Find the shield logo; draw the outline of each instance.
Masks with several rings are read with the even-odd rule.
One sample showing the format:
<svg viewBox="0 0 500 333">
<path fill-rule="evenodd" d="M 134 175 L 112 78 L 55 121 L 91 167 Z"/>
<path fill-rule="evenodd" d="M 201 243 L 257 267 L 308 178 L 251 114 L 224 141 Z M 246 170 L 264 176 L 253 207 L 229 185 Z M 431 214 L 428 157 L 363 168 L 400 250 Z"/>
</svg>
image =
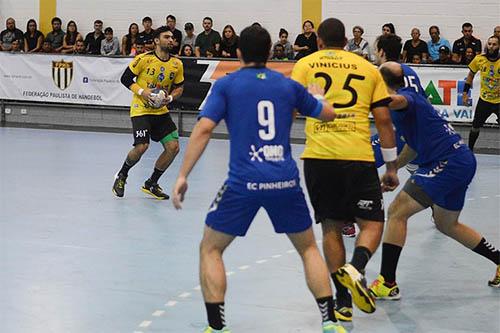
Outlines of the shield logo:
<svg viewBox="0 0 500 333">
<path fill-rule="evenodd" d="M 72 81 L 73 75 L 73 62 L 66 62 L 63 60 L 59 61 L 52 61 L 52 77 L 55 84 L 59 89 L 64 90 L 69 87 Z"/>
</svg>

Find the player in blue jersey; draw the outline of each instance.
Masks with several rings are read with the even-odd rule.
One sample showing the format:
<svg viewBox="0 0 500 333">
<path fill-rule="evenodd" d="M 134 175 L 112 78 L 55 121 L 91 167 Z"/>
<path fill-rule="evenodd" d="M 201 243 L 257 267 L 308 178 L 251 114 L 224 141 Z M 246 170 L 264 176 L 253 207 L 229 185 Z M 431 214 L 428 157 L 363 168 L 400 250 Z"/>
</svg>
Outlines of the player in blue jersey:
<svg viewBox="0 0 500 333">
<path fill-rule="evenodd" d="M 379 299 L 399 299 L 401 295 L 396 280 L 396 269 L 401 251 L 406 239 L 407 222 L 410 217 L 429 207 L 433 207 L 436 227 L 443 233 L 459 242 L 468 248 L 490 260 L 497 265 L 496 275 L 488 284 L 493 287 L 500 287 L 500 251 L 496 249 L 475 230 L 457 221 L 464 204 L 466 191 L 475 174 L 476 162 L 474 155 L 449 123 L 440 117 L 428 100 L 410 88 L 404 88 L 404 77 L 401 65 L 395 62 L 387 62 L 379 68 L 390 91 L 392 100 L 389 106 L 393 112 L 394 121 L 413 155 L 408 155 L 400 161 L 401 165 L 418 155 L 419 167 L 396 197 L 389 207 L 388 220 L 384 235 L 381 268 L 380 274 L 370 287 L 372 294 Z"/>
<path fill-rule="evenodd" d="M 221 120 L 225 120 L 230 136 L 230 160 L 228 178 L 213 201 L 206 218 L 204 234 L 200 246 L 200 278 L 209 324 L 205 332 L 228 332 L 224 319 L 224 299 L 226 288 L 226 278 L 222 254 L 236 236 L 244 236 L 257 212 L 261 207 L 266 210 L 277 233 L 286 233 L 302 258 L 308 286 L 316 299 L 322 316 L 323 332 L 346 332 L 336 319 L 333 311 L 334 303 L 328 269 L 317 247 L 312 229 L 312 220 L 299 181 L 299 172 L 295 162 L 291 157 L 290 132 L 295 109 L 306 116 L 330 122 L 337 116 L 332 106 L 325 102 L 322 89 L 317 86 L 311 86 L 310 91 L 315 97 L 309 94 L 301 85 L 266 67 L 271 45 L 270 35 L 264 28 L 253 26 L 241 31 L 238 55 L 242 62 L 241 69 L 217 81 L 214 85 L 190 138 L 173 195 L 175 208 L 180 208 L 187 189 L 187 177 L 206 147 L 213 130 Z"/>
</svg>

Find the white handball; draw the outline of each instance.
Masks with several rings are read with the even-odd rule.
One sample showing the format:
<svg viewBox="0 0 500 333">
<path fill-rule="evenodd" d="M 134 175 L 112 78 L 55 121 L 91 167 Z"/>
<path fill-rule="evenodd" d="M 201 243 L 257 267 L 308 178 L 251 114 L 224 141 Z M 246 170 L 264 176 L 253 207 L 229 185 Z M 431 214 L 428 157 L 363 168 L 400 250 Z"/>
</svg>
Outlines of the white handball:
<svg viewBox="0 0 500 333">
<path fill-rule="evenodd" d="M 151 97 L 153 101 L 152 103 L 150 102 L 148 104 L 154 108 L 159 108 L 163 106 L 164 105 L 162 105 L 166 98 L 166 95 L 164 90 L 158 88 L 154 88 L 156 89 L 152 90 Z"/>
</svg>

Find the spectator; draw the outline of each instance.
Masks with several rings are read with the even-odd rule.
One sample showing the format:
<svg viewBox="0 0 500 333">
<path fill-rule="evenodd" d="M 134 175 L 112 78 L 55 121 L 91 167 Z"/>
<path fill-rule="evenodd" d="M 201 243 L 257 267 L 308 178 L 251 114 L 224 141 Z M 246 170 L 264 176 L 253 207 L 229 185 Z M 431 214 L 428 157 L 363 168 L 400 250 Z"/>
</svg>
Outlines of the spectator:
<svg viewBox="0 0 500 333">
<path fill-rule="evenodd" d="M 239 38 L 236 34 L 234 28 L 230 25 L 226 25 L 223 30 L 223 34 L 220 46 L 221 52 L 221 56 L 225 58 L 237 58 L 236 50 L 237 50 L 239 43 Z"/>
<path fill-rule="evenodd" d="M 465 54 L 464 59 L 465 59 L 464 63 L 465 65 L 469 65 L 470 61 L 471 63 L 472 61 L 476 55 L 476 54 L 473 48 L 469 47 L 468 47 L 465 52 Z"/>
<path fill-rule="evenodd" d="M 422 62 L 422 60 L 420 54 L 413 54 L 411 61 L 412 64 L 421 64 Z"/>
<path fill-rule="evenodd" d="M 298 35 L 295 41 L 293 48 L 297 53 L 294 59 L 298 60 L 304 57 L 317 51 L 318 50 L 317 41 L 317 37 L 314 31 L 314 25 L 312 21 L 306 20 L 303 24 L 303 33 Z"/>
<path fill-rule="evenodd" d="M 387 35 L 392 34 L 396 34 L 394 25 L 391 23 L 387 23 L 382 26 L 382 35 L 386 36 Z"/>
<path fill-rule="evenodd" d="M 414 54 L 418 54 L 422 60 L 426 61 L 428 57 L 428 47 L 425 41 L 420 39 L 420 32 L 418 28 L 413 28 L 411 31 L 411 35 L 412 39 L 406 41 L 403 48 L 402 57 L 402 62 L 408 63 L 412 61 Z"/>
<path fill-rule="evenodd" d="M 40 52 L 42 53 L 46 53 L 51 54 L 49 53 L 54 53 L 52 46 L 52 43 L 48 40 L 46 38 L 42 44 L 42 48 Z"/>
<path fill-rule="evenodd" d="M 149 51 L 154 49 L 154 42 L 153 35 L 154 31 L 152 28 L 152 19 L 147 16 L 143 18 L 142 23 L 144 29 L 143 31 L 139 33 L 139 37 L 144 43 L 145 51 Z"/>
<path fill-rule="evenodd" d="M 462 37 L 454 42 L 452 52 L 458 55 L 460 59 L 460 63 L 465 64 L 465 52 L 468 47 L 470 47 L 474 50 L 476 54 L 481 54 L 482 48 L 481 41 L 473 36 L 472 35 L 473 31 L 473 27 L 471 23 L 466 22 L 462 26 L 462 31 L 463 37 Z"/>
<path fill-rule="evenodd" d="M 429 29 L 429 34 L 431 38 L 432 39 L 427 42 L 428 46 L 428 48 L 430 59 L 430 61 L 434 63 L 440 59 L 439 50 L 441 46 L 445 46 L 449 49 L 451 48 L 449 42 L 445 39 L 441 37 L 440 36 L 440 31 L 438 26 L 433 25 Z"/>
<path fill-rule="evenodd" d="M 499 38 L 500 38 L 500 26 L 496 26 L 494 29 L 494 31 L 493 35 Z"/>
<path fill-rule="evenodd" d="M 105 38 L 101 43 L 101 55 L 107 55 L 105 56 L 115 55 L 119 54 L 119 43 L 118 38 L 113 36 L 113 30 L 111 27 L 107 27 L 104 31 Z"/>
<path fill-rule="evenodd" d="M 176 17 L 172 15 L 168 15 L 166 18 L 166 26 L 169 28 L 173 35 L 173 47 L 169 52 L 172 54 L 179 54 L 182 41 L 182 33 L 180 30 L 176 29 Z"/>
<path fill-rule="evenodd" d="M 279 41 L 278 41 L 273 45 L 272 50 L 274 50 L 275 49 L 277 45 L 282 45 L 284 49 L 285 57 L 289 60 L 295 59 L 294 58 L 294 53 L 293 48 L 289 41 L 288 40 L 288 31 L 283 28 L 281 28 L 279 32 Z M 274 54 L 270 56 L 274 59 Z"/>
<path fill-rule="evenodd" d="M 276 43 L 272 51 L 272 60 L 283 60 L 281 61 L 289 60 L 286 55 L 284 46 L 282 44 L 278 43 L 277 45 Z"/>
<path fill-rule="evenodd" d="M 139 29 L 138 24 L 134 23 L 132 23 L 129 27 L 128 32 L 129 33 L 123 36 L 121 46 L 122 44 L 121 54 L 125 56 L 132 55 L 136 55 L 136 51 L 134 47 L 138 39 L 139 33 Z"/>
<path fill-rule="evenodd" d="M 100 55 L 101 43 L 104 38 L 103 29 L 103 22 L 100 20 L 95 20 L 94 23 L 94 31 L 87 34 L 84 41 L 87 53 L 96 55 Z"/>
<path fill-rule="evenodd" d="M 44 36 L 37 28 L 37 24 L 34 19 L 30 19 L 27 23 L 26 33 L 24 35 L 24 52 L 31 53 L 38 52 L 41 50 L 44 38 Z"/>
<path fill-rule="evenodd" d="M 439 49 L 439 57 L 435 64 L 454 64 L 451 58 L 449 46 L 442 45 Z"/>
<path fill-rule="evenodd" d="M 460 58 L 459 54 L 453 53 L 451 55 L 451 63 L 455 65 L 460 65 L 461 63 L 461 56 Z"/>
<path fill-rule="evenodd" d="M 206 57 L 208 58 L 212 58 L 216 56 L 217 54 L 217 50 L 216 52 L 215 48 L 211 47 L 212 48 L 207 49 L 206 53 Z"/>
<path fill-rule="evenodd" d="M 60 53 L 63 48 L 63 40 L 65 35 L 64 31 L 62 31 L 61 27 L 62 23 L 61 19 L 57 17 L 54 17 L 51 21 L 52 27 L 52 31 L 48 33 L 45 40 L 47 40 L 51 43 L 52 47 L 53 53 Z"/>
<path fill-rule="evenodd" d="M 258 27 L 262 27 L 262 26 L 259 22 L 255 22 L 250 25 L 253 27 L 257 26 Z"/>
<path fill-rule="evenodd" d="M 361 26 L 354 26 L 352 31 L 353 33 L 353 38 L 348 41 L 344 49 L 347 51 L 357 54 L 368 60 L 371 60 L 371 55 L 369 43 L 361 37 L 363 36 L 364 30 Z"/>
<path fill-rule="evenodd" d="M 87 54 L 87 53 L 84 41 L 82 39 L 78 39 L 75 43 L 73 53 L 74 54 L 78 55 L 79 54 Z"/>
<path fill-rule="evenodd" d="M 194 57 L 194 52 L 193 47 L 189 44 L 184 44 L 182 48 L 181 53 L 180 55 L 186 57 Z"/>
<path fill-rule="evenodd" d="M 80 33 L 78 32 L 76 23 L 72 20 L 68 22 L 66 34 L 63 40 L 63 48 L 60 53 L 66 53 L 66 54 L 75 52 L 74 51 L 74 46 L 77 40 L 83 40 L 83 39 Z"/>
<path fill-rule="evenodd" d="M 135 44 L 135 54 L 130 54 L 133 55 L 139 55 L 147 51 L 145 49 L 144 42 L 142 40 L 138 39 Z"/>
<path fill-rule="evenodd" d="M 203 25 L 204 31 L 197 36 L 195 43 L 195 53 L 196 57 L 203 57 L 207 56 L 207 49 L 213 49 L 213 56 L 217 55 L 220 48 L 221 37 L 219 33 L 212 29 L 213 24 L 213 20 L 209 17 L 205 17 L 203 20 Z"/>
<path fill-rule="evenodd" d="M 6 51 L 10 51 L 12 47 L 12 42 L 15 40 L 23 40 L 23 32 L 20 30 L 16 28 L 15 20 L 12 18 L 8 18 L 6 21 L 6 29 L 1 32 L 0 35 L 0 50 Z"/>
<path fill-rule="evenodd" d="M 21 45 L 23 41 L 19 39 L 14 39 L 11 44 L 11 48 L 10 52 L 14 53 L 18 53 L 23 52 Z"/>
<path fill-rule="evenodd" d="M 194 48 L 196 37 L 194 34 L 194 25 L 191 23 L 189 22 L 185 24 L 184 28 L 186 35 L 183 39 L 182 41 L 182 45 L 190 45 L 193 50 L 194 50 Z"/>
</svg>

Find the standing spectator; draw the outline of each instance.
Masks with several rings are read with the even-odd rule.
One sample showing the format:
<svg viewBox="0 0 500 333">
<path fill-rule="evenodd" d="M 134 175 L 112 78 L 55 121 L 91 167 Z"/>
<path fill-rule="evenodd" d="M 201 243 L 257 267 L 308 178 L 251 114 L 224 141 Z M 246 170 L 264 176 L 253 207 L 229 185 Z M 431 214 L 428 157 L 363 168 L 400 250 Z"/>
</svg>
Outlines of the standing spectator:
<svg viewBox="0 0 500 333">
<path fill-rule="evenodd" d="M 471 23 L 467 22 L 462 25 L 462 31 L 463 37 L 457 40 L 453 43 L 453 47 L 452 52 L 458 55 L 460 59 L 460 63 L 465 64 L 465 53 L 467 48 L 470 47 L 475 51 L 475 54 L 480 54 L 482 50 L 482 45 L 480 40 L 472 36 L 473 31 L 473 27 Z"/>
<path fill-rule="evenodd" d="M 369 43 L 361 37 L 363 36 L 364 30 L 361 26 L 354 26 L 352 31 L 353 33 L 353 38 L 348 41 L 344 49 L 347 51 L 357 54 L 368 60 L 371 60 L 371 55 Z"/>
<path fill-rule="evenodd" d="M 495 36 L 499 38 L 500 38 L 500 26 L 496 26 L 494 29 L 494 36 Z"/>
<path fill-rule="evenodd" d="M 38 52 L 41 50 L 44 38 L 44 36 L 37 28 L 37 24 L 34 19 L 30 19 L 27 23 L 26 33 L 24 35 L 24 52 L 31 53 Z"/>
<path fill-rule="evenodd" d="M 286 56 L 284 47 L 282 44 L 278 43 L 277 45 L 276 43 L 272 51 L 272 60 L 279 60 L 284 61 L 289 60 Z"/>
<path fill-rule="evenodd" d="M 67 29 L 66 34 L 63 40 L 63 48 L 61 52 L 66 54 L 73 53 L 74 51 L 74 46 L 77 40 L 83 40 L 83 39 L 80 33 L 78 32 L 76 23 L 73 21 L 69 21 L 67 25 Z"/>
<path fill-rule="evenodd" d="M 152 18 L 147 16 L 143 18 L 142 23 L 144 29 L 143 31 L 139 33 L 139 38 L 144 42 L 145 50 L 149 51 L 154 49 L 154 45 L 153 38 L 154 31 L 152 28 Z"/>
<path fill-rule="evenodd" d="M 411 35 L 412 39 L 406 41 L 403 48 L 402 61 L 406 63 L 412 62 L 413 55 L 418 54 L 425 63 L 428 56 L 428 47 L 425 41 L 420 39 L 420 32 L 418 28 L 413 28 L 411 31 Z"/>
<path fill-rule="evenodd" d="M 103 29 L 103 22 L 100 20 L 95 20 L 94 23 L 94 30 L 93 32 L 89 32 L 86 36 L 84 42 L 87 52 L 87 53 L 96 55 L 100 55 L 101 42 L 104 38 Z"/>
<path fill-rule="evenodd" d="M 186 44 L 182 46 L 181 54 L 179 55 L 186 57 L 194 57 L 194 52 L 193 48 L 190 44 Z"/>
<path fill-rule="evenodd" d="M 221 52 L 221 56 L 225 58 L 237 58 L 236 50 L 239 46 L 239 38 L 236 34 L 234 28 L 230 25 L 226 25 L 223 30 L 223 34 L 220 46 Z"/>
<path fill-rule="evenodd" d="M 427 43 L 428 44 L 428 48 L 430 59 L 431 62 L 435 62 L 439 60 L 440 56 L 439 54 L 439 50 L 441 46 L 446 46 L 449 50 L 451 47 L 448 41 L 444 38 L 440 37 L 440 30 L 438 26 L 434 25 L 429 28 L 429 34 L 431 38 Z"/>
<path fill-rule="evenodd" d="M 203 20 L 203 25 L 204 31 L 197 36 L 195 43 L 195 53 L 196 57 L 203 57 L 207 56 L 207 49 L 213 48 L 216 54 L 219 52 L 221 39 L 220 33 L 212 29 L 213 24 L 213 20 L 209 17 L 205 17 Z"/>
<path fill-rule="evenodd" d="M 194 34 L 194 25 L 190 22 L 189 22 L 185 24 L 184 28 L 186 35 L 183 39 L 182 41 L 182 45 L 190 45 L 193 50 L 194 50 L 196 37 Z"/>
<path fill-rule="evenodd" d="M 10 52 L 17 53 L 23 52 L 22 47 L 21 49 L 22 40 L 18 39 L 14 39 L 11 44 L 11 48 Z"/>
<path fill-rule="evenodd" d="M 382 35 L 384 35 L 386 36 L 390 34 L 396 34 L 394 24 L 392 23 L 387 23 L 382 26 Z"/>
<path fill-rule="evenodd" d="M 63 40 L 65 35 L 64 31 L 62 31 L 61 27 L 62 23 L 61 19 L 57 17 L 54 17 L 51 21 L 52 27 L 52 31 L 48 33 L 45 40 L 47 40 L 51 43 L 53 52 L 55 53 L 59 53 L 62 51 L 63 47 Z"/>
<path fill-rule="evenodd" d="M 317 51 L 318 50 L 317 41 L 317 37 L 314 31 L 314 25 L 312 21 L 306 20 L 303 24 L 303 33 L 298 35 L 295 41 L 293 48 L 297 53 L 294 59 L 298 60 L 304 57 Z"/>
<path fill-rule="evenodd" d="M 15 40 L 23 40 L 23 32 L 20 30 L 16 28 L 15 21 L 13 18 L 8 18 L 6 21 L 6 29 L 1 32 L 0 35 L 0 50 L 6 51 L 10 51 L 12 47 L 11 43 Z"/>
<path fill-rule="evenodd" d="M 454 64 L 454 62 L 452 61 L 449 47 L 442 45 L 439 49 L 439 56 L 438 60 L 433 63 L 435 64 Z"/>
<path fill-rule="evenodd" d="M 275 49 L 277 45 L 282 45 L 284 49 L 285 57 L 288 61 L 294 59 L 294 53 L 293 48 L 291 44 L 288 40 L 288 31 L 283 28 L 281 28 L 279 32 L 279 41 L 274 44 L 272 48 L 273 50 Z M 273 53 L 272 58 L 275 57 Z"/>
<path fill-rule="evenodd" d="M 74 47 L 73 54 L 87 54 L 84 41 L 82 39 L 78 39 L 75 43 Z"/>
<path fill-rule="evenodd" d="M 170 53 L 175 55 L 179 54 L 181 46 L 182 40 L 182 33 L 180 30 L 176 29 L 176 17 L 170 14 L 166 18 L 166 25 L 170 30 L 173 34 L 173 47 L 171 51 L 170 49 Z"/>
<path fill-rule="evenodd" d="M 465 54 L 464 59 L 465 59 L 464 63 L 465 65 L 469 65 L 472 61 L 476 55 L 475 51 L 470 47 L 468 47 L 465 52 Z"/>
<path fill-rule="evenodd" d="M 129 25 L 128 34 L 124 35 L 122 39 L 122 44 L 121 42 L 122 47 L 121 54 L 125 56 L 132 55 L 136 55 L 136 50 L 134 49 L 134 45 L 137 42 L 139 34 L 139 29 L 138 24 L 134 23 L 133 23 Z"/>
<path fill-rule="evenodd" d="M 119 43 L 118 38 L 113 36 L 113 29 L 110 27 L 108 27 L 104 30 L 105 38 L 101 43 L 101 55 L 106 55 L 106 56 L 119 54 Z"/>
</svg>

